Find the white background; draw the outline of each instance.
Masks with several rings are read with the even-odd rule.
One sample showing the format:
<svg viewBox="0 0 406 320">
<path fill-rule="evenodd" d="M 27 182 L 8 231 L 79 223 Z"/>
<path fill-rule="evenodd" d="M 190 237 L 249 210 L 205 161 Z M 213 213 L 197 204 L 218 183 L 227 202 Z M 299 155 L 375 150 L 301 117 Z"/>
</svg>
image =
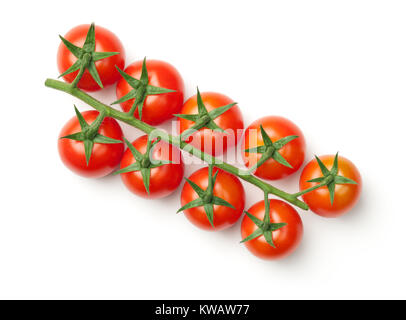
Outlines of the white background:
<svg viewBox="0 0 406 320">
<path fill-rule="evenodd" d="M 406 3 L 402 1 L 150 1 L 70 1 L 62 3 L 55 1 L 16 1 L 3 3 L 0 15 L 1 49 L 1 106 L 0 281 L 0 298 L 114 298 L 135 299 L 222 298 L 226 299 L 339 298 L 406 298 L 405 258 L 406 211 L 404 206 L 405 174 Z M 344 217 L 333 220 L 324 219 L 310 212 L 300 212 L 304 222 L 305 232 L 301 246 L 292 256 L 277 262 L 260 261 L 240 245 L 239 222 L 229 230 L 217 233 L 201 231 L 189 223 L 184 216 L 174 214 L 179 206 L 179 190 L 167 199 L 150 201 L 133 196 L 116 176 L 91 181 L 74 175 L 63 166 L 57 153 L 56 142 L 59 131 L 66 121 L 74 115 L 73 102 L 85 111 L 86 105 L 65 94 L 43 87 L 46 77 L 57 77 L 56 53 L 59 43 L 58 34 L 64 34 L 75 25 L 92 21 L 113 31 L 120 37 L 127 51 L 127 64 L 144 57 L 162 59 L 175 65 L 184 77 L 187 97 L 193 94 L 197 85 L 204 91 L 219 91 L 239 102 L 247 124 L 264 115 L 284 115 L 300 126 L 308 142 L 307 161 L 317 154 L 340 153 L 353 161 L 361 171 L 364 183 L 362 198 L 354 210 Z M 299 173 L 274 185 L 296 192 Z M 247 208 L 262 198 L 260 191 L 247 184 Z M 106 102 L 115 100 L 114 87 L 96 96 Z M 129 140 L 139 136 L 141 132 L 123 125 Z M 191 174 L 197 167 L 189 167 L 186 174 Z"/>
</svg>

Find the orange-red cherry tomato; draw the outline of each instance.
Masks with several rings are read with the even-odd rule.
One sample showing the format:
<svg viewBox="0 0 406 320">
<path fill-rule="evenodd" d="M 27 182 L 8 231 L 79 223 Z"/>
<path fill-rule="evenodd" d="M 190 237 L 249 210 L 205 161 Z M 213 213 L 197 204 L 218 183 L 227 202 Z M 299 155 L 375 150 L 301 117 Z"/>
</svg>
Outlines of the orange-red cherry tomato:
<svg viewBox="0 0 406 320">
<path fill-rule="evenodd" d="M 125 173 L 121 173 L 122 180 L 128 189 L 135 194 L 142 197 L 151 199 L 162 198 L 167 196 L 176 190 L 182 181 L 184 174 L 184 165 L 181 154 L 179 149 L 163 141 L 159 141 L 154 147 L 152 151 L 152 160 L 168 160 L 172 162 L 155 168 L 152 168 L 150 172 L 150 177 L 149 194 L 147 193 L 142 176 L 141 171 L 136 171 Z M 141 154 L 145 154 L 147 148 L 148 136 L 144 135 L 135 140 L 132 144 Z M 130 150 L 128 148 L 125 152 L 120 165 L 120 170 L 136 162 Z"/>
<path fill-rule="evenodd" d="M 217 168 L 213 168 L 213 176 L 218 170 L 217 178 L 214 187 L 214 195 L 225 200 L 235 208 L 218 205 L 213 206 L 214 212 L 213 221 L 214 229 L 211 225 L 203 207 L 196 207 L 184 210 L 184 213 L 188 220 L 201 229 L 212 231 L 225 229 L 236 223 L 240 217 L 244 209 L 245 203 L 245 192 L 241 183 L 237 177 L 227 172 Z M 197 170 L 188 178 L 204 190 L 206 190 L 208 186 L 208 167 Z M 181 195 L 181 205 L 183 206 L 199 197 L 187 181 L 184 185 Z"/>
<path fill-rule="evenodd" d="M 354 164 L 349 160 L 339 155 L 338 160 L 338 175 L 354 180 L 358 184 L 336 184 L 333 204 L 331 204 L 329 192 L 326 186 L 317 189 L 303 195 L 302 197 L 304 201 L 314 213 L 324 217 L 337 217 L 342 215 L 349 211 L 356 203 L 359 199 L 362 187 L 362 181 L 360 173 Z M 299 185 L 301 192 L 318 184 L 315 182 L 306 182 L 309 180 L 323 176 L 323 175 L 315 158 L 305 166 L 301 175 Z M 319 158 L 330 171 L 334 162 L 335 155 L 327 155 L 319 157 Z"/>
<path fill-rule="evenodd" d="M 259 119 L 252 123 L 245 131 L 242 146 L 242 155 L 245 166 L 250 167 L 256 164 L 263 155 L 259 153 L 245 152 L 245 150 L 265 145 L 261 133 L 260 126 L 261 124 L 273 143 L 287 136 L 295 135 L 299 137 L 291 141 L 281 148 L 279 152 L 282 156 L 293 168 L 290 168 L 277 162 L 272 158 L 268 160 L 255 170 L 254 174 L 262 179 L 274 180 L 283 178 L 297 171 L 303 163 L 305 156 L 306 143 L 301 130 L 292 122 L 285 118 L 277 116 L 269 116 Z"/>
<path fill-rule="evenodd" d="M 142 109 L 142 121 L 152 125 L 157 125 L 162 123 L 167 120 L 171 119 L 173 115 L 179 113 L 183 105 L 184 93 L 184 83 L 182 78 L 177 69 L 168 63 L 163 61 L 153 60 L 146 60 L 146 64 L 149 81 L 148 85 L 168 89 L 175 90 L 175 92 L 147 96 Z M 136 79 L 140 79 L 142 69 L 143 61 L 138 61 L 129 65 L 124 71 L 132 77 Z M 133 88 L 128 84 L 124 78 L 121 78 L 117 84 L 116 93 L 118 99 L 129 93 Z M 134 102 L 134 98 L 120 104 L 123 111 L 129 112 Z M 138 108 L 134 114 L 136 118 L 139 118 Z"/>
<path fill-rule="evenodd" d="M 230 147 L 235 147 L 241 136 L 244 126 L 242 114 L 237 104 L 224 113 L 217 117 L 214 121 L 219 127 L 228 132 L 227 134 L 206 128 L 202 128 L 185 140 L 195 147 L 212 155 L 218 156 L 225 152 Z M 234 101 L 222 94 L 213 92 L 203 92 L 201 95 L 203 102 L 208 112 L 220 107 L 233 103 Z M 194 114 L 198 114 L 197 95 L 194 95 L 186 101 L 180 113 L 189 115 Z M 193 126 L 195 122 L 180 118 L 178 122 L 180 133 L 182 133 Z"/>
<path fill-rule="evenodd" d="M 275 246 L 275 248 L 268 244 L 263 235 L 244 243 L 245 245 L 251 253 L 260 258 L 270 260 L 281 258 L 290 254 L 298 247 L 303 235 L 303 226 L 301 218 L 295 209 L 290 205 L 280 200 L 271 199 L 270 202 L 270 223 L 286 223 L 288 224 L 272 233 L 273 242 Z M 246 215 L 245 215 L 242 222 L 241 231 L 242 239 L 244 239 L 253 233 L 258 228 L 254 222 Z M 252 206 L 248 211 L 250 213 L 262 221 L 264 219 L 265 211 L 265 205 L 264 201 L 260 201 Z"/>
<path fill-rule="evenodd" d="M 58 148 L 60 156 L 64 164 L 71 170 L 79 175 L 86 177 L 97 178 L 105 176 L 111 173 L 119 164 L 122 158 L 124 150 L 124 143 L 108 144 L 95 143 L 92 150 L 89 165 L 86 164 L 85 150 L 83 142 L 69 139 L 58 139 Z M 106 116 L 103 121 L 99 129 L 99 134 L 118 140 L 123 140 L 123 133 L 121 127 L 115 119 Z M 82 131 L 77 117 L 75 116 L 65 124 L 60 133 L 59 137 L 70 135 Z M 99 111 L 86 111 L 81 113 L 84 118 L 89 125 L 99 116 Z"/>
<path fill-rule="evenodd" d="M 125 64 L 125 53 L 123 45 L 117 36 L 110 31 L 102 27 L 95 25 L 95 39 L 96 43 L 95 50 L 97 52 L 119 52 L 119 54 L 95 62 L 95 65 L 102 83 L 104 87 L 114 84 L 119 80 L 120 75 L 114 66 L 117 66 L 122 69 Z M 77 61 L 77 57 L 72 54 L 65 45 L 61 41 L 57 55 L 57 61 L 59 72 L 63 73 Z M 79 47 L 82 47 L 85 41 L 90 25 L 79 25 L 70 30 L 64 37 L 68 41 Z M 88 91 L 96 91 L 101 89 L 87 69 L 78 84 L 78 88 Z M 77 71 L 63 76 L 64 80 L 70 83 L 73 82 L 79 71 Z"/>
</svg>

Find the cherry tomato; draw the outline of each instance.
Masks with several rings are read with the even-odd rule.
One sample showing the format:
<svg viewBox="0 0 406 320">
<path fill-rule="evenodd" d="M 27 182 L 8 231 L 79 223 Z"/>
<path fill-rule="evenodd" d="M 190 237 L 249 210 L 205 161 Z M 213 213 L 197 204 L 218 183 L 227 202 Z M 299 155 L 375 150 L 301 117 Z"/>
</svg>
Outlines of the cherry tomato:
<svg viewBox="0 0 406 320">
<path fill-rule="evenodd" d="M 303 226 L 301 218 L 295 209 L 290 205 L 280 200 L 271 199 L 270 202 L 270 223 L 286 223 L 288 224 L 272 233 L 273 242 L 275 246 L 275 248 L 268 244 L 263 235 L 244 243 L 251 253 L 260 258 L 272 260 L 284 257 L 292 253 L 298 247 L 303 235 Z M 252 220 L 246 215 L 245 215 L 242 222 L 241 229 L 242 240 L 244 239 L 253 233 L 258 228 Z M 248 211 L 250 213 L 262 221 L 263 221 L 265 213 L 265 205 L 264 201 L 260 201 L 252 206 Z"/>
<path fill-rule="evenodd" d="M 172 118 L 174 114 L 178 113 L 182 107 L 184 96 L 184 83 L 182 78 L 178 71 L 170 64 L 162 61 L 154 60 L 146 60 L 146 65 L 148 73 L 149 85 L 169 89 L 175 90 L 176 92 L 147 96 L 142 109 L 142 121 L 152 125 L 157 125 Z M 143 61 L 138 61 L 129 65 L 124 71 L 132 77 L 136 79 L 140 79 Z M 117 84 L 116 93 L 118 99 L 129 93 L 133 88 L 128 84 L 124 78 L 121 78 Z M 134 102 L 134 98 L 120 104 L 123 111 L 129 112 Z M 135 110 L 135 117 L 139 118 L 138 110 Z"/>
<path fill-rule="evenodd" d="M 338 160 L 338 175 L 354 180 L 358 184 L 336 184 L 333 205 L 331 203 L 329 192 L 326 186 L 324 186 L 303 195 L 302 197 L 304 201 L 314 213 L 324 217 L 338 217 L 349 211 L 356 203 L 359 199 L 362 187 L 362 181 L 360 173 L 354 164 L 349 160 L 339 155 Z M 315 158 L 305 166 L 301 175 L 299 185 L 301 191 L 302 191 L 318 184 L 315 182 L 306 182 L 309 180 L 320 177 L 323 177 L 321 170 Z M 327 155 L 319 157 L 319 158 L 330 171 L 334 162 L 335 155 Z"/>
<path fill-rule="evenodd" d="M 86 177 L 97 178 L 105 176 L 111 173 L 119 164 L 123 155 L 124 149 L 124 143 L 110 144 L 105 144 L 95 143 L 92 150 L 89 165 L 86 164 L 85 148 L 83 142 L 69 139 L 58 139 L 58 148 L 60 156 L 64 164 L 71 170 L 79 175 Z M 106 116 L 103 121 L 98 132 L 102 135 L 119 140 L 123 140 L 123 133 L 121 127 L 115 119 Z M 70 135 L 82 131 L 77 117 L 74 117 L 65 124 L 60 133 L 59 137 Z M 86 121 L 90 125 L 99 115 L 99 111 L 86 111 L 81 113 Z"/>
<path fill-rule="evenodd" d="M 301 131 L 294 123 L 287 119 L 277 116 L 268 116 L 257 120 L 250 125 L 245 131 L 242 146 L 242 155 L 245 166 L 250 167 L 254 165 L 258 162 L 262 155 L 261 153 L 245 152 L 246 149 L 253 148 L 264 145 L 263 139 L 261 133 L 260 126 L 261 124 L 273 143 L 285 137 L 293 135 L 298 137 L 285 145 L 278 151 L 283 158 L 293 167 L 291 168 L 279 163 L 272 158 L 269 159 L 255 170 L 254 174 L 259 177 L 265 179 L 274 180 L 283 178 L 297 171 L 303 163 L 305 156 L 305 151 L 306 145 L 305 140 Z"/>
<path fill-rule="evenodd" d="M 211 231 L 226 229 L 236 223 L 240 217 L 245 207 L 245 194 L 243 186 L 237 177 L 229 173 L 218 168 L 213 168 L 213 176 L 218 170 L 217 178 L 214 185 L 213 194 L 214 196 L 219 197 L 226 201 L 234 207 L 234 209 L 232 208 L 220 205 L 213 205 L 214 212 L 213 221 L 214 228 L 210 223 L 203 206 L 184 210 L 185 215 L 189 221 L 199 228 Z M 197 170 L 188 178 L 204 190 L 206 190 L 208 186 L 208 167 Z M 183 206 L 199 197 L 187 181 L 184 185 L 181 195 L 181 205 Z"/>
<path fill-rule="evenodd" d="M 125 173 L 121 173 L 122 180 L 128 189 L 138 196 L 153 199 L 165 197 L 175 191 L 182 181 L 184 174 L 184 165 L 181 154 L 179 149 L 163 141 L 157 143 L 152 151 L 152 160 L 168 160 L 172 162 L 155 168 L 151 168 L 150 173 L 149 195 L 146 191 L 142 175 L 140 171 L 136 171 Z M 140 153 L 145 154 L 147 149 L 148 136 L 144 135 L 135 140 L 132 144 Z M 120 169 L 122 169 L 136 162 L 130 150 L 128 148 L 125 152 L 121 162 Z"/>
<path fill-rule="evenodd" d="M 239 107 L 236 105 L 215 119 L 214 122 L 221 128 L 230 134 L 227 134 L 206 128 L 202 128 L 189 137 L 186 141 L 195 147 L 214 156 L 220 155 L 230 147 L 236 146 L 237 143 L 241 137 L 244 126 L 242 115 Z M 201 94 L 203 102 L 208 112 L 220 107 L 233 103 L 234 101 L 222 94 L 211 92 L 205 92 Z M 181 114 L 198 114 L 197 95 L 194 95 L 185 102 L 181 111 Z M 181 133 L 190 128 L 194 125 L 194 122 L 186 119 L 178 119 L 178 126 Z"/>
<path fill-rule="evenodd" d="M 103 59 L 95 62 L 96 68 L 103 86 L 113 85 L 121 76 L 115 68 L 116 64 L 119 68 L 123 68 L 125 63 L 125 52 L 122 43 L 116 35 L 110 31 L 102 27 L 96 25 L 95 30 L 95 39 L 96 41 L 95 52 L 120 52 L 120 54 Z M 77 58 L 69 51 L 65 45 L 61 41 L 57 55 L 57 62 L 60 73 L 64 72 L 76 62 Z M 64 37 L 67 40 L 79 47 L 82 47 L 85 41 L 90 25 L 79 25 L 70 30 Z M 101 89 L 97 83 L 96 83 L 87 69 L 78 84 L 78 88 L 88 91 L 96 91 Z M 79 71 L 71 73 L 62 77 L 69 83 L 73 82 Z"/>
</svg>

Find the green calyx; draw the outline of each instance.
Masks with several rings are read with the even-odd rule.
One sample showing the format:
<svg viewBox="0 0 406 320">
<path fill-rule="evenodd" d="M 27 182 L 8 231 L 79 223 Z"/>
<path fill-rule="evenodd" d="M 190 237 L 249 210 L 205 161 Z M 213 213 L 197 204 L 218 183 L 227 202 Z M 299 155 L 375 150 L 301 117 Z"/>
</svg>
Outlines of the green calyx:
<svg viewBox="0 0 406 320">
<path fill-rule="evenodd" d="M 98 133 L 100 127 L 105 117 L 105 112 L 100 112 L 98 116 L 94 122 L 90 126 L 86 121 L 83 116 L 74 105 L 75 112 L 79 122 L 81 129 L 81 131 L 73 134 L 61 137 L 60 139 L 69 139 L 79 141 L 83 141 L 85 152 L 87 166 L 88 166 L 91 158 L 94 143 L 109 144 L 123 143 L 121 142 L 123 141 L 104 136 Z"/>
<path fill-rule="evenodd" d="M 128 113 L 133 116 L 138 107 L 139 120 L 142 120 L 142 112 L 144 103 L 147 96 L 152 95 L 156 95 L 174 92 L 177 92 L 174 90 L 157 87 L 148 84 L 149 82 L 148 73 L 146 65 L 146 58 L 144 58 L 142 68 L 142 72 L 139 80 L 132 77 L 126 73 L 116 66 L 116 68 L 129 85 L 131 86 L 132 90 L 128 93 L 116 101 L 111 104 L 112 105 L 122 103 L 132 99 L 134 99 L 134 102 L 129 112 Z"/>
<path fill-rule="evenodd" d="M 103 85 L 101 81 L 94 62 L 119 54 L 119 52 L 95 52 L 96 43 L 95 36 L 95 26 L 93 22 L 88 31 L 85 42 L 82 48 L 78 47 L 67 40 L 63 37 L 59 36 L 62 41 L 67 48 L 77 59 L 75 63 L 58 77 L 61 77 L 79 70 L 79 73 L 71 84 L 72 88 L 75 88 L 82 77 L 86 69 L 87 69 L 97 84 L 103 89 Z"/>
<path fill-rule="evenodd" d="M 262 154 L 262 155 L 258 162 L 254 165 L 248 170 L 250 173 L 254 171 L 259 167 L 264 164 L 267 160 L 272 158 L 277 162 L 287 167 L 292 168 L 292 167 L 287 161 L 279 152 L 280 149 L 290 142 L 299 137 L 294 135 L 288 136 L 276 141 L 277 142 L 272 142 L 272 141 L 264 129 L 262 125 L 260 125 L 261 134 L 264 144 L 263 146 L 259 146 L 254 148 L 246 149 L 245 152 L 250 153 L 258 153 Z"/>
<path fill-rule="evenodd" d="M 241 241 L 240 243 L 244 243 L 257 238 L 263 235 L 268 244 L 274 248 L 275 248 L 275 243 L 274 245 L 272 233 L 277 230 L 287 225 L 287 223 L 271 223 L 270 218 L 270 206 L 268 197 L 268 193 L 264 193 L 265 213 L 264 218 L 262 221 L 250 213 L 244 210 L 245 213 L 253 222 L 258 228 L 250 235 Z"/>
<path fill-rule="evenodd" d="M 144 155 L 134 147 L 128 140 L 124 138 L 124 140 L 135 160 L 135 162 L 128 166 L 115 172 L 114 174 L 126 173 L 131 172 L 140 171 L 142 176 L 144 185 L 146 190 L 149 195 L 150 191 L 150 179 L 151 169 L 159 167 L 173 162 L 166 160 L 152 160 L 152 153 L 153 149 L 160 140 L 159 136 L 153 143 L 149 136 L 146 151 Z"/>
<path fill-rule="evenodd" d="M 230 208 L 235 209 L 232 205 L 225 200 L 221 198 L 214 195 L 214 187 L 218 172 L 218 170 L 213 176 L 213 166 L 211 163 L 209 166 L 208 182 L 208 186 L 206 190 L 204 190 L 191 180 L 187 179 L 186 180 L 197 194 L 200 197 L 188 203 L 179 209 L 177 213 L 193 208 L 203 206 L 207 217 L 212 227 L 214 228 L 213 220 L 214 218 L 214 205 L 226 206 Z"/>
<path fill-rule="evenodd" d="M 215 109 L 209 112 L 206 108 L 203 102 L 199 89 L 197 87 L 197 98 L 198 114 L 189 115 L 185 114 L 175 114 L 176 117 L 184 119 L 195 122 L 195 124 L 190 128 L 182 133 L 181 137 L 184 139 L 188 137 L 198 130 L 204 127 L 218 132 L 227 133 L 227 132 L 216 124 L 214 120 L 221 115 L 238 103 L 232 103 Z"/>
<path fill-rule="evenodd" d="M 313 182 L 318 183 L 318 185 L 302 191 L 296 194 L 295 196 L 299 196 L 319 188 L 325 186 L 327 186 L 329 192 L 331 205 L 334 203 L 335 187 L 336 185 L 345 184 L 357 184 L 357 182 L 353 180 L 343 176 L 338 175 L 338 152 L 334 158 L 334 162 L 331 170 L 328 170 L 322 161 L 316 156 L 315 157 L 317 161 L 323 176 L 313 179 L 306 181 L 309 182 Z"/>
</svg>

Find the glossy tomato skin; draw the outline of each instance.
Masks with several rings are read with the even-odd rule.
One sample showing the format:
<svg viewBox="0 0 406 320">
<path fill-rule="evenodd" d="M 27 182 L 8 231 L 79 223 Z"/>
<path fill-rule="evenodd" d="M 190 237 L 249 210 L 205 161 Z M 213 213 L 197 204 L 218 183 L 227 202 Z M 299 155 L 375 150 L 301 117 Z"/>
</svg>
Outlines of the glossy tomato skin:
<svg viewBox="0 0 406 320">
<path fill-rule="evenodd" d="M 283 178 L 294 173 L 302 166 L 305 156 L 306 143 L 302 131 L 292 122 L 285 118 L 277 116 L 268 116 L 257 120 L 250 125 L 245 131 L 242 146 L 242 155 L 244 162 L 247 167 L 250 167 L 258 162 L 262 154 L 250 153 L 245 152 L 244 150 L 264 145 L 260 129 L 261 124 L 273 142 L 290 135 L 297 135 L 299 138 L 294 139 L 279 150 L 279 152 L 288 162 L 292 167 L 292 169 L 279 163 L 273 159 L 269 159 L 253 173 L 258 177 L 269 180 L 274 180 Z"/>
<path fill-rule="evenodd" d="M 236 146 L 241 137 L 244 126 L 243 117 L 237 104 L 230 109 L 215 119 L 214 122 L 229 133 L 228 135 L 220 132 L 216 132 L 206 128 L 202 128 L 187 139 L 186 141 L 195 147 L 212 155 L 217 156 L 222 154 L 230 147 Z M 222 94 L 213 92 L 203 92 L 201 95 L 203 102 L 208 112 L 220 107 L 233 103 L 234 101 Z M 181 114 L 198 114 L 197 95 L 194 95 L 185 102 L 181 111 Z M 194 122 L 184 119 L 178 119 L 178 126 L 180 133 L 182 133 L 194 125 Z"/>
<path fill-rule="evenodd" d="M 95 143 L 93 148 L 91 158 L 87 167 L 83 142 L 69 139 L 58 139 L 58 148 L 61 159 L 66 166 L 75 173 L 84 177 L 95 178 L 99 178 L 110 174 L 119 164 L 124 152 L 124 143 L 110 144 L 103 144 Z M 123 140 L 123 133 L 121 127 L 115 119 L 106 116 L 99 129 L 99 134 L 118 140 Z M 61 131 L 59 137 L 61 137 L 75 133 L 80 132 L 81 128 L 76 116 L 67 122 Z M 99 111 L 84 111 L 82 114 L 87 123 L 90 124 L 99 116 Z"/>
<path fill-rule="evenodd" d="M 205 230 L 212 231 L 222 230 L 230 227 L 238 221 L 245 207 L 245 192 L 241 183 L 237 177 L 227 172 L 214 167 L 213 174 L 218 171 L 218 173 L 214 188 L 214 195 L 223 199 L 233 205 L 235 209 L 230 208 L 223 206 L 214 205 L 214 216 L 213 221 L 214 229 L 211 225 L 207 217 L 203 207 L 198 207 L 185 210 L 184 213 L 188 220 L 198 227 Z M 206 190 L 208 183 L 208 175 L 209 169 L 205 167 L 193 173 L 189 178 L 204 190 Z M 198 196 L 187 181 L 184 185 L 181 195 L 181 204 L 182 206 L 198 198 Z"/>
<path fill-rule="evenodd" d="M 120 75 L 115 67 L 117 65 L 120 69 L 124 68 L 125 62 L 125 53 L 123 45 L 117 36 L 110 31 L 102 27 L 95 25 L 96 52 L 120 52 L 120 54 L 103 59 L 95 62 L 96 68 L 102 83 L 104 87 L 111 85 L 117 82 L 120 77 Z M 60 73 L 64 72 L 78 60 L 61 41 L 57 55 L 57 60 L 58 68 Z M 82 47 L 85 41 L 88 30 L 91 25 L 79 25 L 70 30 L 64 37 L 76 46 Z M 78 88 L 88 91 L 96 91 L 101 89 L 86 69 L 86 71 L 78 84 Z M 79 71 L 77 71 L 64 76 L 64 80 L 70 83 L 73 82 Z"/>
<path fill-rule="evenodd" d="M 270 219 L 271 223 L 287 223 L 287 225 L 277 230 L 272 233 L 275 248 L 271 247 L 266 241 L 263 235 L 255 239 L 245 242 L 245 245 L 251 253 L 260 258 L 267 260 L 279 259 L 285 257 L 293 252 L 297 248 L 301 241 L 303 234 L 303 226 L 301 218 L 295 209 L 290 205 L 280 200 L 271 199 L 270 202 Z M 258 228 L 246 214 L 242 220 L 241 231 L 242 239 L 244 239 L 253 233 Z M 264 220 L 265 208 L 264 201 L 260 201 L 252 206 L 248 211 L 250 213 L 259 219 Z"/>
<path fill-rule="evenodd" d="M 184 94 L 184 83 L 181 76 L 175 67 L 163 61 L 155 60 L 146 60 L 146 65 L 148 73 L 149 85 L 169 89 L 177 91 L 175 92 L 157 95 L 153 95 L 147 96 L 142 109 L 142 121 L 152 125 L 158 125 L 170 119 L 181 110 L 183 104 Z M 124 71 L 135 79 L 140 79 L 143 61 L 138 61 L 129 65 Z M 130 92 L 133 88 L 122 77 L 117 84 L 116 93 L 118 99 Z M 123 111 L 129 112 L 134 102 L 134 98 L 120 104 Z M 135 113 L 136 118 L 139 118 L 138 109 Z"/>
<path fill-rule="evenodd" d="M 166 197 L 176 190 L 182 181 L 184 174 L 184 165 L 180 151 L 175 147 L 163 141 L 159 141 L 155 146 L 152 153 L 152 158 L 156 160 L 168 160 L 173 162 L 153 169 L 151 169 L 150 182 L 150 194 L 148 194 L 145 188 L 141 173 L 140 171 L 129 172 L 120 174 L 125 185 L 130 191 L 139 196 L 150 199 L 154 199 Z M 135 148 L 143 154 L 145 153 L 147 148 L 148 136 L 144 135 L 135 140 L 132 144 Z M 125 152 L 120 165 L 120 170 L 130 165 L 136 161 L 128 148 Z"/>
<path fill-rule="evenodd" d="M 302 197 L 305 203 L 309 206 L 310 210 L 319 215 L 324 217 L 331 218 L 337 217 L 342 215 L 349 211 L 357 202 L 360 196 L 362 187 L 362 181 L 360 173 L 354 164 L 349 160 L 339 155 L 338 160 L 338 175 L 353 179 L 357 184 L 350 184 L 336 185 L 333 205 L 331 205 L 330 197 L 327 187 L 322 187 L 305 194 Z M 301 191 L 317 185 L 317 183 L 306 181 L 323 176 L 315 158 L 305 166 L 301 175 L 299 185 Z M 325 165 L 329 171 L 333 166 L 335 155 L 327 155 L 319 157 L 319 158 Z"/>
</svg>

